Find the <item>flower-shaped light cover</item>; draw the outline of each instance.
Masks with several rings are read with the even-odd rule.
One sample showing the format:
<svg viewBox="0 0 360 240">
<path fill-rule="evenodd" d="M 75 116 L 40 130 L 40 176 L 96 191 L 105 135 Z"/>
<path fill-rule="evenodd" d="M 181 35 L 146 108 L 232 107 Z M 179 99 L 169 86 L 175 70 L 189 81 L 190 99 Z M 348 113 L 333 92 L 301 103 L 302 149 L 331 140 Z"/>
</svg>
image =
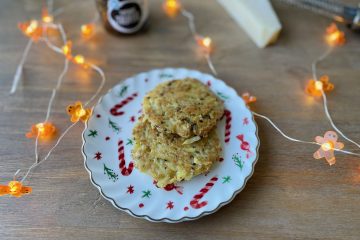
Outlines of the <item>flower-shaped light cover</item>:
<svg viewBox="0 0 360 240">
<path fill-rule="evenodd" d="M 242 94 L 242 98 L 247 106 L 250 106 L 248 105 L 257 101 L 257 98 L 254 96 L 250 95 L 250 93 L 246 92 Z"/>
<path fill-rule="evenodd" d="M 196 36 L 196 41 L 199 47 L 200 46 L 204 52 L 210 54 L 208 53 L 212 52 L 213 48 L 213 42 L 211 38 L 207 36 L 206 37 L 200 36 Z"/>
<path fill-rule="evenodd" d="M 89 37 L 93 35 L 95 28 L 95 24 L 91 23 L 87 23 L 89 24 L 83 24 L 81 27 L 81 33 L 83 37 Z"/>
<path fill-rule="evenodd" d="M 50 139 L 55 136 L 55 135 L 57 131 L 56 127 L 50 122 L 46 122 L 42 123 L 39 123 L 32 125 L 31 129 L 26 135 L 27 138 L 36 138 L 38 135 L 40 140 L 46 140 Z"/>
<path fill-rule="evenodd" d="M 335 23 L 332 23 L 328 28 L 327 26 L 326 32 L 325 39 L 327 43 L 331 46 L 337 46 L 344 45 L 346 41 L 344 32 L 340 31 Z"/>
<path fill-rule="evenodd" d="M 181 9 L 181 5 L 179 1 L 177 0 L 165 0 L 163 4 L 163 8 L 165 12 L 169 17 L 173 17 L 177 16 L 179 12 Z"/>
<path fill-rule="evenodd" d="M 334 88 L 334 84 L 329 81 L 329 77 L 326 75 L 322 75 L 318 81 L 311 79 L 308 83 L 306 87 L 306 93 L 312 96 L 319 97 L 322 95 L 321 89 L 322 90 L 325 92 L 329 92 L 333 90 Z"/>
<path fill-rule="evenodd" d="M 47 8 L 43 8 L 42 11 L 42 21 L 45 23 L 52 23 L 54 19 L 54 17 L 53 16 L 49 14 L 49 12 Z"/>
<path fill-rule="evenodd" d="M 42 36 L 43 32 L 41 24 L 36 20 L 30 20 L 32 21 L 23 22 L 19 23 L 18 26 L 20 30 L 21 30 L 23 34 L 29 37 L 34 41 L 38 41 Z"/>
<path fill-rule="evenodd" d="M 82 103 L 79 101 L 78 101 L 72 105 L 70 105 L 67 107 L 67 111 L 68 113 L 71 117 L 71 122 L 73 122 L 74 123 L 79 121 L 80 119 L 82 122 L 86 122 L 89 118 L 90 117 L 92 112 L 91 109 L 84 109 Z"/>
<path fill-rule="evenodd" d="M 11 181 L 7 184 L 9 185 L 0 185 L 0 196 L 10 195 L 16 197 L 21 197 L 26 194 L 30 194 L 32 192 L 32 188 L 28 186 L 23 186 L 21 182 L 17 181 Z"/>
</svg>

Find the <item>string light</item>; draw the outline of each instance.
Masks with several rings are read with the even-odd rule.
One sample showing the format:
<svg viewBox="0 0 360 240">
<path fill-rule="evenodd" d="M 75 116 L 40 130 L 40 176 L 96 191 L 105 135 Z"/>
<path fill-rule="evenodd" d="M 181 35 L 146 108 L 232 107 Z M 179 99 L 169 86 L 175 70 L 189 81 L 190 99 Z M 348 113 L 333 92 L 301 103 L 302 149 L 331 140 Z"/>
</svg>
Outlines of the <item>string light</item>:
<svg viewBox="0 0 360 240">
<path fill-rule="evenodd" d="M 73 62 L 81 66 L 86 69 L 88 69 L 90 65 L 87 62 L 86 64 L 85 57 L 82 55 L 79 54 L 77 55 L 73 58 Z"/>
<path fill-rule="evenodd" d="M 334 148 L 334 144 L 333 146 L 332 142 L 329 141 L 324 143 L 321 145 L 321 147 L 324 151 L 328 151 Z"/>
<path fill-rule="evenodd" d="M 165 12 L 169 17 L 173 17 L 177 16 L 179 12 L 181 9 L 181 5 L 179 1 L 177 0 L 165 0 L 163 4 L 163 8 Z"/>
<path fill-rule="evenodd" d="M 44 122 L 46 123 L 39 123 L 32 125 L 31 129 L 26 135 L 27 138 L 35 138 L 39 136 L 39 139 L 44 140 L 46 140 L 50 139 L 55 136 L 57 128 L 56 130 L 56 128 L 53 124 L 49 122 Z"/>
<path fill-rule="evenodd" d="M 54 17 L 53 16 L 49 14 L 49 12 L 47 8 L 43 8 L 42 11 L 42 21 L 45 23 L 52 23 L 54 19 Z"/>
<path fill-rule="evenodd" d="M 22 22 L 18 24 L 19 29 L 21 30 L 23 34 L 29 37 L 34 41 L 36 41 L 40 39 L 43 33 L 42 28 L 37 20 L 33 20 L 26 22 Z"/>
<path fill-rule="evenodd" d="M 249 104 L 253 103 L 257 101 L 257 98 L 255 96 L 251 96 L 250 93 L 246 92 L 242 94 L 242 99 L 244 100 L 245 104 L 249 106 Z"/>
<path fill-rule="evenodd" d="M 210 37 L 206 37 L 198 36 L 196 37 L 197 43 L 206 53 L 210 53 L 213 49 L 213 43 L 211 38 Z"/>
<path fill-rule="evenodd" d="M 329 81 L 329 77 L 326 75 L 322 75 L 319 80 L 317 80 L 311 79 L 308 83 L 305 90 L 307 94 L 311 95 L 312 96 L 318 97 L 322 96 L 322 92 L 329 92 L 333 90 L 334 88 L 334 84 L 333 84 Z"/>
<path fill-rule="evenodd" d="M 24 195 L 29 194 L 32 192 L 32 188 L 28 186 L 23 186 L 21 182 L 13 180 L 15 181 L 9 181 L 8 185 L 0 185 L 0 196 L 10 195 L 16 197 L 21 197 Z"/>
<path fill-rule="evenodd" d="M 67 41 L 65 45 L 62 47 L 62 51 L 65 56 L 69 59 L 72 59 L 72 43 L 71 41 Z"/>
<path fill-rule="evenodd" d="M 57 91 L 60 87 L 62 80 L 68 69 L 69 60 L 86 68 L 90 68 L 97 72 L 101 78 L 101 83 L 96 91 L 84 105 L 85 107 L 92 102 L 99 94 L 104 86 L 106 79 L 103 70 L 94 64 L 88 64 L 82 55 L 72 56 L 72 45 L 70 41 L 66 42 L 66 34 L 61 24 L 45 24 L 47 20 L 39 22 L 35 20 L 27 22 L 19 23 L 19 28 L 24 34 L 30 38 L 27 46 L 24 52 L 22 60 L 19 65 L 16 72 L 10 94 L 14 93 L 21 74 L 21 69 L 24 62 L 29 51 L 33 41 L 40 40 L 45 42 L 50 49 L 57 53 L 61 53 L 66 57 L 64 68 L 58 79 L 56 86 L 53 90 L 50 98 L 45 121 L 42 123 L 34 124 L 26 135 L 26 137 L 32 138 L 36 138 L 35 143 L 35 161 L 27 170 L 20 183 L 24 182 L 32 170 L 47 160 L 48 160 L 51 154 L 61 142 L 64 137 L 78 121 L 78 120 L 66 128 L 58 138 L 56 142 L 47 153 L 44 158 L 40 160 L 38 157 L 38 152 L 37 148 L 38 144 L 38 139 L 47 139 L 52 137 L 56 132 L 55 126 L 47 122 L 50 116 L 52 103 Z M 19 182 L 15 181 L 8 186 L 0 186 L 0 195 L 11 194 L 15 196 L 20 196 L 31 192 L 31 187 L 22 187 L 20 191 L 20 184 L 14 184 Z M 47 37 L 47 29 L 49 28 L 58 30 L 64 43 L 64 45 L 60 48 L 53 44 Z M 81 108 L 71 118 L 77 118 L 83 122 L 87 121 L 91 113 L 91 109 L 84 109 L 80 103 Z M 98 15 L 94 18 L 93 22 L 97 21 Z M 16 176 L 21 170 L 19 168 L 15 175 Z"/>
<path fill-rule="evenodd" d="M 81 65 L 85 63 L 85 59 L 84 56 L 80 55 L 76 55 L 74 58 L 75 63 Z"/>
<path fill-rule="evenodd" d="M 332 23 L 326 30 L 326 34 L 325 39 L 329 46 L 339 46 L 344 44 L 345 42 L 346 41 L 344 32 L 340 31 L 335 23 Z"/>
<path fill-rule="evenodd" d="M 71 116 L 71 122 L 73 122 L 74 123 L 79 121 L 80 119 L 82 122 L 86 122 L 89 118 L 90 117 L 92 112 L 91 109 L 84 109 L 82 103 L 79 101 L 78 100 L 75 104 L 71 105 L 68 106 L 67 109 L 68 114 Z"/>
<path fill-rule="evenodd" d="M 314 139 L 319 145 L 320 143 L 320 148 L 314 153 L 313 158 L 318 159 L 325 158 L 327 162 L 331 165 L 335 164 L 336 160 L 334 153 L 334 150 L 339 150 L 343 148 L 344 148 L 344 144 L 340 142 L 337 142 L 338 138 L 338 135 L 333 131 L 327 131 L 324 135 L 324 137 L 318 136 Z"/>
<path fill-rule="evenodd" d="M 95 27 L 95 24 L 91 23 L 87 24 L 85 24 L 81 26 L 81 33 L 83 37 L 91 37 L 89 36 L 93 35 Z"/>
</svg>

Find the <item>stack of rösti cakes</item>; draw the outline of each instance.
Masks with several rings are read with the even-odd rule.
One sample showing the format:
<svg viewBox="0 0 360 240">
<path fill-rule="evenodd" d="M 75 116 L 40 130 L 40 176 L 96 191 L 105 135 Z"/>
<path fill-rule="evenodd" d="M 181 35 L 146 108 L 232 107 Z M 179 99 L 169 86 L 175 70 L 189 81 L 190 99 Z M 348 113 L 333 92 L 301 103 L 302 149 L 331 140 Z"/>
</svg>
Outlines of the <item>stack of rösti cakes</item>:
<svg viewBox="0 0 360 240">
<path fill-rule="evenodd" d="M 132 154 L 136 167 L 141 171 L 151 175 L 157 183 L 157 186 L 161 187 L 184 180 L 189 180 L 193 177 L 202 173 L 208 172 L 213 164 L 219 159 L 221 151 L 220 143 L 216 131 L 216 126 L 219 119 L 223 116 L 224 110 L 223 102 L 205 85 L 199 81 L 194 79 L 187 78 L 180 80 L 174 80 L 162 83 L 146 95 L 143 101 L 143 114 L 139 119 L 133 130 L 133 135 L 135 142 Z"/>
</svg>

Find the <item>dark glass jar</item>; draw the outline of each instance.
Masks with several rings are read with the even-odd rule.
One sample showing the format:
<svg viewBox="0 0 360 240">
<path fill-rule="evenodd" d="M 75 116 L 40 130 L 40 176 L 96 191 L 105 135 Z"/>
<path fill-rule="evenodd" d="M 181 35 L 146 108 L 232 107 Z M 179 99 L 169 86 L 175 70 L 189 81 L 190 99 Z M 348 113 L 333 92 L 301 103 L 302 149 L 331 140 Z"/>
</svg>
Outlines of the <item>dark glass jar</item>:
<svg viewBox="0 0 360 240">
<path fill-rule="evenodd" d="M 100 16 L 104 24 L 106 29 L 114 33 L 114 32 L 124 34 L 132 34 L 137 32 L 142 29 L 146 22 L 148 18 L 149 12 L 148 0 L 96 0 L 96 4 L 100 14 Z"/>
</svg>

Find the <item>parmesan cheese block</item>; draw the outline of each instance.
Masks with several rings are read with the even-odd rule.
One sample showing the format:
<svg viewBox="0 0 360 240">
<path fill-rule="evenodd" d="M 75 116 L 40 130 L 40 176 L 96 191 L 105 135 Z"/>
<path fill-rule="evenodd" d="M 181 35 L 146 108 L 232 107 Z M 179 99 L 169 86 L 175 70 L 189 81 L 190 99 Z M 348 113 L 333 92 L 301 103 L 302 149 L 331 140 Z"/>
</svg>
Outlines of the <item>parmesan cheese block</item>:
<svg viewBox="0 0 360 240">
<path fill-rule="evenodd" d="M 272 43 L 276 41 L 282 27 L 275 13 L 269 0 L 217 0 L 225 9 L 241 28 L 246 32 L 259 48 L 263 48 Z"/>
</svg>

